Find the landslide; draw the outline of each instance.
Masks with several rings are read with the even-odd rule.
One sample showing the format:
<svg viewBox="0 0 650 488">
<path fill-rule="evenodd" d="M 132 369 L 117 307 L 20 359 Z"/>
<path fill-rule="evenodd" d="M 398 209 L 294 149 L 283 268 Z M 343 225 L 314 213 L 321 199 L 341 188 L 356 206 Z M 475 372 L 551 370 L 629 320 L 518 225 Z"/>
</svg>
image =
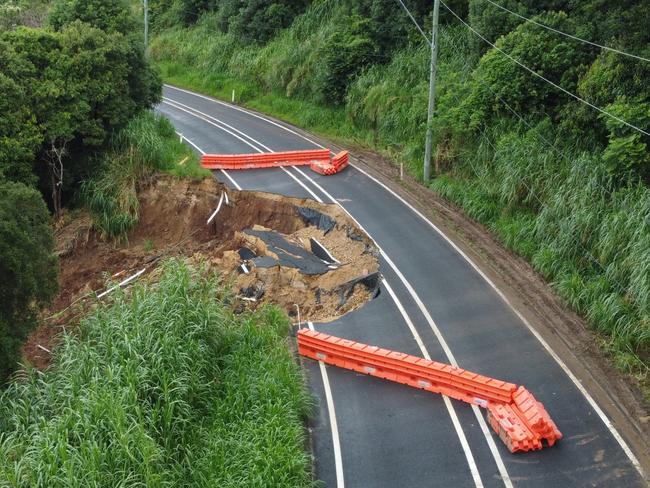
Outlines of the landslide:
<svg viewBox="0 0 650 488">
<path fill-rule="evenodd" d="M 338 206 L 266 193 L 230 190 L 215 180 L 189 181 L 160 175 L 139 191 L 140 221 L 120 244 L 102 239 L 92 226 L 92 219 L 87 213 L 71 218 L 56 231 L 56 249 L 60 259 L 60 292 L 39 326 L 28 339 L 24 349 L 25 359 L 38 368 L 46 367 L 60 332 L 98 303 L 97 295 L 124 279 L 144 269 L 141 279 L 156 280 L 158 262 L 165 257 L 184 256 L 191 262 L 215 268 L 232 289 L 234 311 L 239 312 L 271 303 L 283 308 L 294 320 L 329 321 L 361 306 L 378 292 L 378 252 L 373 242 Z M 325 262 L 312 253 L 313 238 L 339 262 Z M 219 205 L 223 201 L 219 212 L 208 225 L 207 221 Z"/>
</svg>

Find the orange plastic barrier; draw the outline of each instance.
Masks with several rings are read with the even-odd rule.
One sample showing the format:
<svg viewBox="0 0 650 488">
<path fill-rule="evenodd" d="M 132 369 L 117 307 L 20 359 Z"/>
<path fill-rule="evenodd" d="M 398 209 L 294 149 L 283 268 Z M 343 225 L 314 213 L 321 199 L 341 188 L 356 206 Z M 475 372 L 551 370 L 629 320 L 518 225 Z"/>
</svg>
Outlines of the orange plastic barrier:
<svg viewBox="0 0 650 488">
<path fill-rule="evenodd" d="M 332 158 L 331 162 L 316 162 L 310 165 L 311 169 L 316 172 L 325 175 L 332 175 L 337 173 L 341 171 L 347 167 L 349 163 L 349 155 L 348 151 L 342 151 Z"/>
<path fill-rule="evenodd" d="M 325 149 L 320 150 L 307 150 L 252 154 L 232 154 L 226 155 L 206 154 L 201 157 L 201 165 L 207 169 L 223 169 L 234 170 L 286 166 L 309 165 L 312 170 L 324 175 L 336 174 L 349 165 L 349 155 L 347 151 L 343 151 L 331 158 L 329 150 Z"/>
<path fill-rule="evenodd" d="M 211 169 L 228 169 L 233 170 L 274 167 L 281 166 L 308 165 L 316 163 L 330 163 L 330 151 L 326 149 L 318 150 L 290 151 L 270 153 L 221 155 L 209 154 L 203 155 L 201 159 L 201 164 L 204 168 Z"/>
<path fill-rule="evenodd" d="M 511 452 L 537 450 L 543 447 L 542 440 L 550 446 L 563 437 L 541 403 L 537 402 L 525 388 L 509 383 L 479 375 L 453 366 L 332 336 L 307 329 L 300 329 L 297 334 L 300 355 L 343 368 L 382 378 L 436 393 L 440 393 L 455 399 L 480 406 L 488 410 L 488 421 Z"/>
</svg>

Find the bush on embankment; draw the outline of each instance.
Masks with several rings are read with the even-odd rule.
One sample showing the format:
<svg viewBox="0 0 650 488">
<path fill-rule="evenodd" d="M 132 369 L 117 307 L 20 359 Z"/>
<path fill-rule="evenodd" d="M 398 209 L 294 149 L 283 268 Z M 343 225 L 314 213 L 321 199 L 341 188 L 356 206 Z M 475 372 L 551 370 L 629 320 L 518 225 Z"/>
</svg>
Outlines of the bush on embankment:
<svg viewBox="0 0 650 488">
<path fill-rule="evenodd" d="M 68 487 L 107 486 L 217 486 L 222 487 L 311 486 L 310 458 L 305 449 L 304 419 L 310 407 L 301 372 L 287 344 L 288 320 L 279 310 L 270 307 L 256 313 L 234 316 L 227 306 L 229 295 L 216 276 L 177 261 L 167 261 L 158 284 L 138 285 L 126 294 L 119 290 L 82 322 L 77 332 L 66 334 L 55 352 L 54 363 L 47 372 L 32 372 L 26 380 L 16 382 L 0 395 L 0 482 L 1 486 Z"/>
</svg>

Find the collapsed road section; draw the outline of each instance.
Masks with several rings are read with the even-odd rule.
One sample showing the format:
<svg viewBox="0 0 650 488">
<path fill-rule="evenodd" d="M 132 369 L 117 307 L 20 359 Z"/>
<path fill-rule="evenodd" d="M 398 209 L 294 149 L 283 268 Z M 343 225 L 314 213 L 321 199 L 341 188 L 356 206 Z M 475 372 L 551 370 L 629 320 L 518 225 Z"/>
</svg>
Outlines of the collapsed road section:
<svg viewBox="0 0 650 488">
<path fill-rule="evenodd" d="M 161 176 L 142 187 L 138 193 L 139 223 L 118 242 L 104 239 L 88 214 L 75 215 L 56 231 L 56 243 L 61 265 L 59 280 L 60 291 L 48 313 L 50 317 L 30 337 L 24 351 L 29 360 L 38 367 L 46 367 L 50 355 L 43 349 L 52 350 L 58 334 L 98 299 L 136 279 L 155 280 L 159 272 L 157 265 L 164 257 L 182 256 L 196 264 L 213 268 L 231 288 L 234 311 L 238 312 L 268 304 L 279 306 L 292 317 L 323 322 L 331 320 L 361 306 L 379 292 L 379 270 L 378 251 L 372 242 L 338 206 L 266 193 L 228 190 L 216 180 L 190 181 Z"/>
</svg>

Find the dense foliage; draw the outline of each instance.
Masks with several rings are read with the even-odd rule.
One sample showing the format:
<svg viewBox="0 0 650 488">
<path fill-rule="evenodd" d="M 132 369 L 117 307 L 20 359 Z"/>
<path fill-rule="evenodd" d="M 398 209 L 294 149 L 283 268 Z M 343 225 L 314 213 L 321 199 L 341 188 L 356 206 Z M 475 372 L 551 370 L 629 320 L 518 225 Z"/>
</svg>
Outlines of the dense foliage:
<svg viewBox="0 0 650 488">
<path fill-rule="evenodd" d="M 197 156 L 186 145 L 180 142 L 171 123 L 165 118 L 149 112 L 144 112 L 129 122 L 127 126 L 112 137 L 108 151 L 98 156 L 97 171 L 92 177 L 82 182 L 80 195 L 82 201 L 91 212 L 95 227 L 103 238 L 126 239 L 126 233 L 134 227 L 139 220 L 138 186 L 156 171 L 166 172 L 175 176 L 199 179 L 212 176 L 210 172 L 200 167 Z"/>
<path fill-rule="evenodd" d="M 463 207 L 470 215 L 484 222 L 547 277 L 570 305 L 589 319 L 622 366 L 645 372 L 650 348 L 650 229 L 647 218 L 650 195 L 650 137 L 552 87 L 551 82 L 648 133 L 650 121 L 650 63 L 577 41 L 550 30 L 554 29 L 650 59 L 650 11 L 643 0 L 627 0 L 613 4 L 602 0 L 492 0 L 444 2 L 499 49 L 493 49 L 442 7 L 435 126 L 434 130 L 436 178 L 431 187 Z M 224 96 L 234 89 L 240 101 L 326 134 L 373 146 L 406 163 L 416 177 L 421 177 L 428 91 L 429 49 L 396 0 L 325 0 L 312 2 L 290 25 L 259 46 L 250 46 L 219 23 L 220 6 L 207 4 L 190 28 L 170 24 L 153 42 L 152 53 L 170 81 Z M 429 36 L 431 2 L 407 1 L 406 5 Z M 549 28 L 526 21 L 502 9 L 499 5 Z M 537 76 L 514 63 L 513 58 L 529 67 Z"/>
<path fill-rule="evenodd" d="M 78 334 L 67 334 L 57 352 L 54 366 L 45 374 L 33 374 L 25 381 L 13 383 L 0 397 L 0 484 L 7 486 L 60 487 L 115 486 L 200 487 L 304 487 L 311 486 L 310 458 L 304 449 L 304 422 L 309 406 L 301 372 L 285 342 L 289 324 L 285 314 L 276 309 L 265 309 L 259 313 L 233 316 L 226 305 L 230 295 L 218 284 L 218 277 L 177 261 L 166 262 L 158 285 L 138 286 L 126 296 L 118 292 L 111 304 L 101 306 L 81 323 Z"/>
<path fill-rule="evenodd" d="M 113 133 L 125 126 L 139 111 L 152 106 L 160 97 L 160 79 L 145 58 L 140 30 L 128 4 L 121 0 L 101 1 L 61 1 L 55 4 L 50 15 L 51 29 L 20 27 L 0 33 L 0 85 L 10 96 L 2 98 L 0 117 L 0 172 L 8 179 L 38 186 L 47 193 L 55 212 L 60 212 L 64 198 L 70 196 L 77 183 L 90 172 L 86 154 L 103 149 Z"/>
<path fill-rule="evenodd" d="M 0 277 L 0 357 L 0 384 L 4 383 L 9 374 L 15 369 L 23 342 L 36 323 L 36 315 L 40 306 L 46 305 L 57 291 L 57 263 L 53 253 L 53 242 L 50 229 L 50 216 L 40 194 L 35 190 L 20 183 L 0 181 Z"/>
<path fill-rule="evenodd" d="M 160 77 L 145 56 L 140 24 L 126 0 L 60 0 L 52 3 L 42 0 L 2 0 L 0 4 L 0 157 L 0 208 L 2 212 L 1 259 L 2 281 L 2 308 L 0 320 L 0 382 L 20 358 L 20 347 L 27 334 L 34 326 L 37 309 L 47 304 L 56 287 L 56 264 L 52 254 L 52 236 L 47 209 L 39 190 L 56 215 L 60 215 L 65 204 L 73 199 L 81 181 L 104 171 L 110 164 L 103 154 L 115 148 L 115 140 L 132 120 L 159 100 L 161 91 Z M 174 141 L 173 129 L 158 127 L 161 137 Z"/>
</svg>

